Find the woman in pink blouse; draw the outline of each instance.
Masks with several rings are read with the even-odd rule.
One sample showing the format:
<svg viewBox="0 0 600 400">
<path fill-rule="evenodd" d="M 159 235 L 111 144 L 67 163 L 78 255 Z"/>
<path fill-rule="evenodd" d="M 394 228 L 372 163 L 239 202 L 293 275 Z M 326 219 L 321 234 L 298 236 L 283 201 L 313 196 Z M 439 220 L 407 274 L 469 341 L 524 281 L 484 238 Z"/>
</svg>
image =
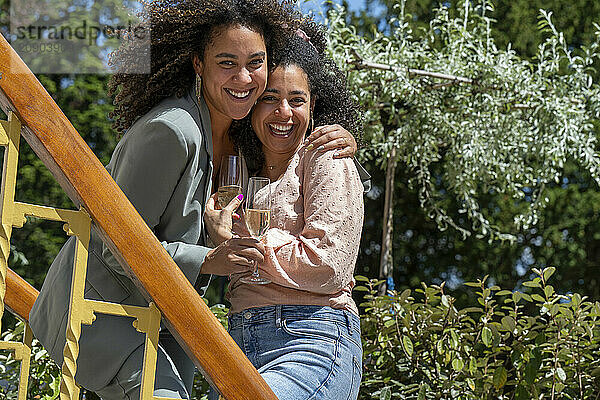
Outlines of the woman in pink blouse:
<svg viewBox="0 0 600 400">
<path fill-rule="evenodd" d="M 362 372 L 362 352 L 358 309 L 352 297 L 354 267 L 357 257 L 363 220 L 363 186 L 352 158 L 334 158 L 335 152 L 312 148 L 303 141 L 312 124 L 322 125 L 339 123 L 351 132 L 360 133 L 358 109 L 345 88 L 345 80 L 333 63 L 324 56 L 325 36 L 314 24 L 305 28 L 311 39 L 301 30 L 276 58 L 277 66 L 270 74 L 266 90 L 260 97 L 252 113 L 251 124 L 242 122 L 232 133 L 235 144 L 242 150 L 251 173 L 271 178 L 271 226 L 264 236 L 265 260 L 259 267 L 261 276 L 268 278 L 272 283 L 261 285 L 241 283 L 241 274 L 231 276 L 228 297 L 230 303 L 229 332 L 280 399 L 356 399 Z M 239 235 L 248 234 L 238 230 Z"/>
</svg>

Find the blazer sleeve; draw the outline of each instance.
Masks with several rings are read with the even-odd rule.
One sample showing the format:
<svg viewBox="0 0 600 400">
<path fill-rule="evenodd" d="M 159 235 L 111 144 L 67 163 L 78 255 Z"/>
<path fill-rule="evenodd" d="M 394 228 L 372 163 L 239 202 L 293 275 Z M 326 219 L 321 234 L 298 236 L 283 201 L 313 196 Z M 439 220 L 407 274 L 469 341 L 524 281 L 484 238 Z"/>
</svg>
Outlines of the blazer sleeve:
<svg viewBox="0 0 600 400">
<path fill-rule="evenodd" d="M 354 268 L 358 252 L 363 221 L 363 187 L 356 168 L 350 159 L 333 159 L 332 152 L 319 152 L 314 151 L 305 153 L 302 192 L 304 199 L 304 226 L 300 234 L 296 236 L 280 229 L 268 229 L 266 236 L 267 260 L 264 264 L 264 270 L 274 283 L 284 286 L 307 291 L 326 294 L 336 293 L 347 287 L 353 279 Z"/>
<path fill-rule="evenodd" d="M 131 132 L 132 136 L 112 157 L 116 157 L 112 166 L 111 174 L 122 190 L 147 224 L 153 230 L 158 225 L 178 182 L 189 160 L 188 148 L 184 136 L 177 126 L 165 120 L 156 119 L 146 123 L 137 132 Z M 170 242 L 162 241 L 161 243 L 177 264 L 192 284 L 196 281 L 204 258 L 210 249 L 203 246 L 179 242 Z M 103 257 L 110 268 L 122 275 L 127 275 L 118 262 L 107 247 L 103 245 Z"/>
</svg>

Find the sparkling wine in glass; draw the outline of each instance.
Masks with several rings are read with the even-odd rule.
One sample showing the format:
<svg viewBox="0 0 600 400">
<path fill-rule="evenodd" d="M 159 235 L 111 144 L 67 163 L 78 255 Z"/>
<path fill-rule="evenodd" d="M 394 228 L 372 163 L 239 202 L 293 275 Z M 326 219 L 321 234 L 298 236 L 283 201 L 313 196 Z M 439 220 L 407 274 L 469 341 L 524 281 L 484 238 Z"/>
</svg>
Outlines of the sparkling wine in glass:
<svg viewBox="0 0 600 400">
<path fill-rule="evenodd" d="M 221 158 L 221 163 L 219 173 L 218 202 L 220 207 L 223 208 L 227 206 L 231 200 L 242 193 L 241 172 L 241 162 L 240 157 L 233 155 L 226 155 Z"/>
<path fill-rule="evenodd" d="M 259 239 L 266 232 L 270 225 L 271 198 L 270 187 L 270 179 L 262 177 L 251 177 L 248 184 L 244 216 L 248 230 L 253 238 Z M 258 270 L 258 263 L 255 262 L 252 275 L 240 278 L 241 282 L 252 284 L 266 284 L 272 281 L 260 276 Z"/>
</svg>

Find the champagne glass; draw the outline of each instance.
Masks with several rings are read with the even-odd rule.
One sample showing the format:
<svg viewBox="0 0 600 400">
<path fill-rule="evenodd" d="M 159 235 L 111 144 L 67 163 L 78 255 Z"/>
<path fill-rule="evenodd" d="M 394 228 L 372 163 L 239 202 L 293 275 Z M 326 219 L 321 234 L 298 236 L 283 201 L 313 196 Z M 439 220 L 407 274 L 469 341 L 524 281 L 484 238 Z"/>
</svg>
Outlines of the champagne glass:
<svg viewBox="0 0 600 400">
<path fill-rule="evenodd" d="M 221 209 L 227 206 L 231 200 L 242 193 L 241 170 L 241 162 L 240 157 L 233 155 L 224 155 L 221 159 L 219 174 L 218 202 Z"/>
<path fill-rule="evenodd" d="M 244 216 L 247 228 L 252 237 L 259 239 L 268 230 L 270 223 L 271 193 L 270 192 L 270 179 L 262 177 L 250 177 L 248 185 Z M 266 284 L 272 281 L 260 276 L 258 270 L 258 263 L 255 261 L 252 275 L 240 278 L 240 282 L 251 284 Z"/>
</svg>

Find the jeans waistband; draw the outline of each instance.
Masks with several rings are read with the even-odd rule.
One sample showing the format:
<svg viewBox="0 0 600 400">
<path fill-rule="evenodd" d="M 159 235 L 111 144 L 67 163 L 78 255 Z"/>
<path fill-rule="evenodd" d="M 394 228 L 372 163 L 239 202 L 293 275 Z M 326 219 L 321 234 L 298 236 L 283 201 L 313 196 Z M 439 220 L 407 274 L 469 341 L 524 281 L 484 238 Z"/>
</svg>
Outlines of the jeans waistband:
<svg viewBox="0 0 600 400">
<path fill-rule="evenodd" d="M 243 324 L 250 324 L 274 321 L 278 327 L 281 320 L 298 319 L 320 319 L 341 324 L 349 328 L 355 328 L 360 329 L 360 324 L 359 317 L 349 311 L 340 309 L 336 309 L 326 306 L 298 305 L 272 305 L 247 309 L 229 316 L 229 324 L 230 328 L 236 327 Z"/>
</svg>

